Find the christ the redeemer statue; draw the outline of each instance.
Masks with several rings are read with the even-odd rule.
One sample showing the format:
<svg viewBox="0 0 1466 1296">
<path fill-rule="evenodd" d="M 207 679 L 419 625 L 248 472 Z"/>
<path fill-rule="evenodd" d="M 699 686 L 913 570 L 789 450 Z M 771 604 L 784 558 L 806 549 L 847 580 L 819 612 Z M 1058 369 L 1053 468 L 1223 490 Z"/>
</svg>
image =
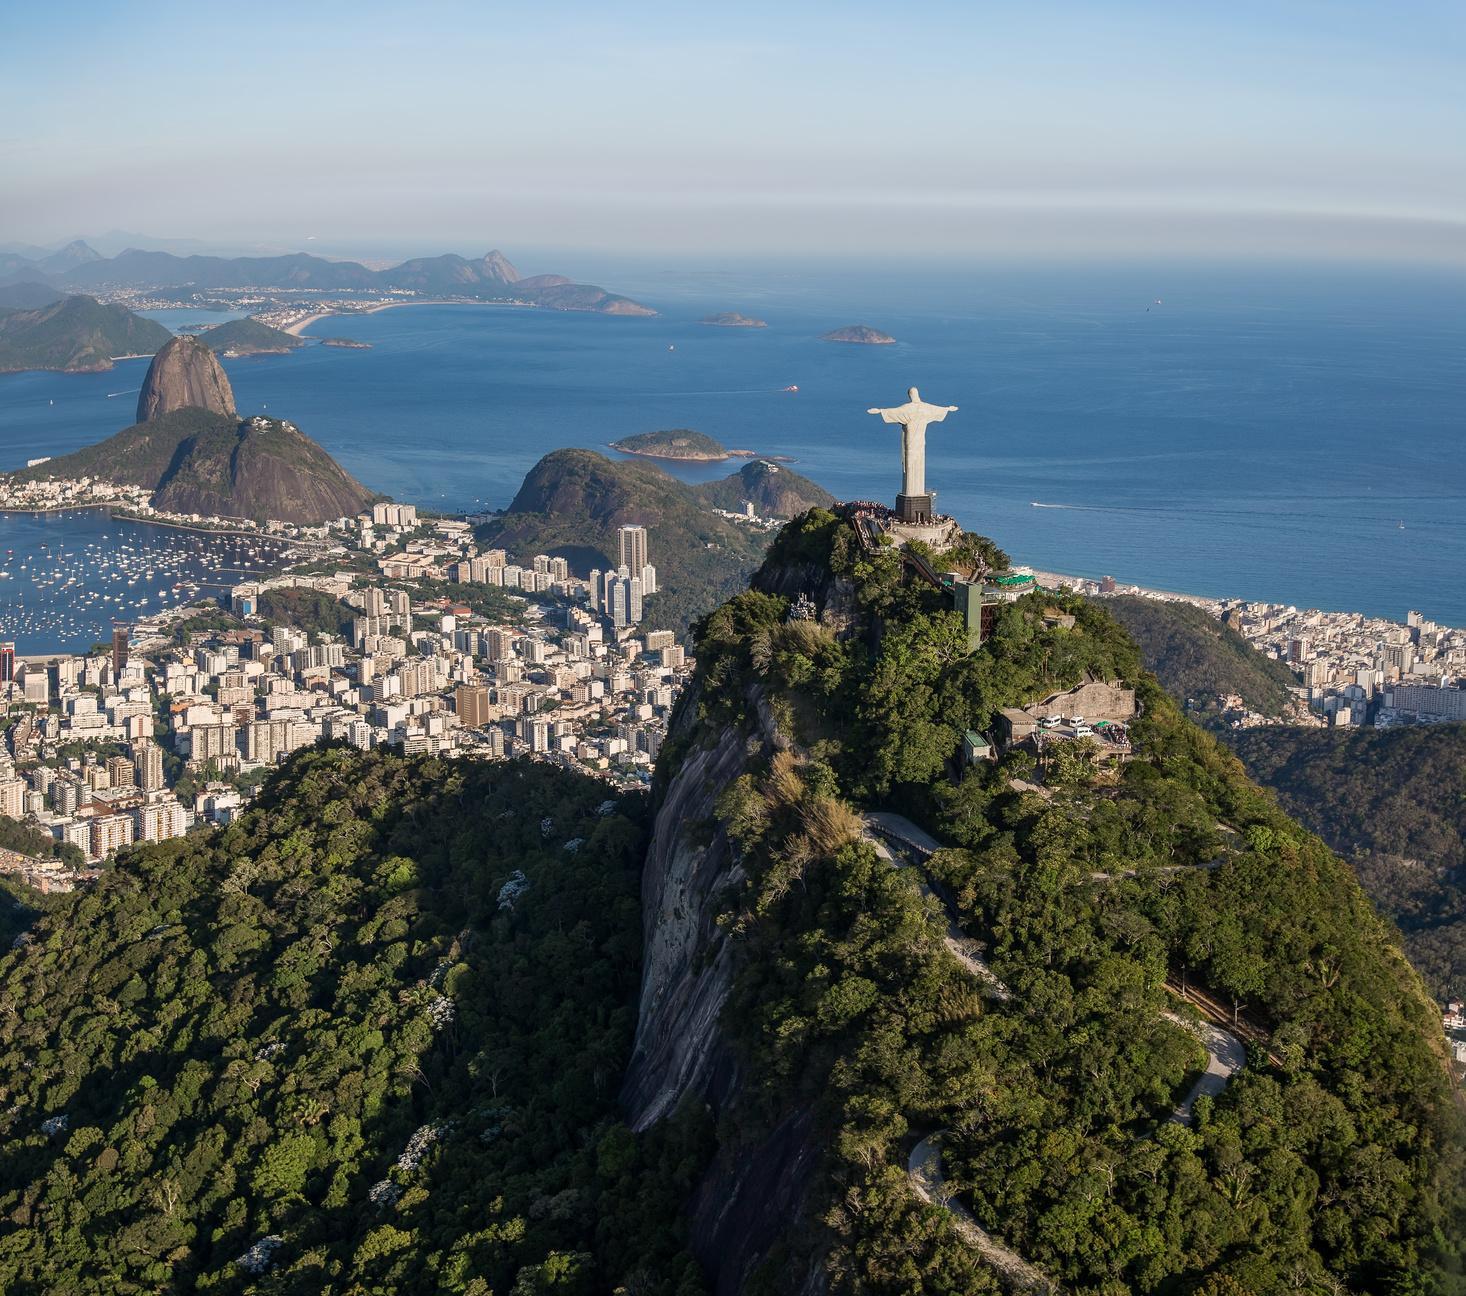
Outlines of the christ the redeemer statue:
<svg viewBox="0 0 1466 1296">
<path fill-rule="evenodd" d="M 880 415 L 885 423 L 902 425 L 902 455 L 903 475 L 902 490 L 897 502 L 897 512 L 903 521 L 929 521 L 932 515 L 932 497 L 926 490 L 924 477 L 925 463 L 925 433 L 929 423 L 943 421 L 949 412 L 955 412 L 958 407 L 933 405 L 922 401 L 918 389 L 914 387 L 908 389 L 908 403 L 892 408 L 870 408 L 867 413 Z"/>
</svg>

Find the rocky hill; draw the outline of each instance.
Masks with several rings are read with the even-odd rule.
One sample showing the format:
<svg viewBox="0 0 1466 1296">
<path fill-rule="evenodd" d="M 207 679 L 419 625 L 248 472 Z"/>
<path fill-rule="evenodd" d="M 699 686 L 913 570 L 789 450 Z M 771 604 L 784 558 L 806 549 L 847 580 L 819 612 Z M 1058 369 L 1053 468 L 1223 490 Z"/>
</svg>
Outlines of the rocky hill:
<svg viewBox="0 0 1466 1296">
<path fill-rule="evenodd" d="M 180 410 L 195 408 L 230 418 L 235 412 L 233 392 L 223 369 L 213 352 L 202 340 L 186 336 L 169 339 L 153 358 L 140 390 L 136 416 L 140 424 Z"/>
<path fill-rule="evenodd" d="M 741 509 L 744 501 L 752 502 L 759 516 L 788 519 L 813 507 L 831 507 L 835 502 L 834 497 L 818 484 L 787 467 L 765 459 L 756 459 L 743 466 L 738 472 L 719 481 L 701 484 L 693 489 L 713 506 L 737 512 Z"/>
<path fill-rule="evenodd" d="M 234 425 L 198 432 L 182 450 L 154 496 L 155 507 L 175 512 L 316 524 L 354 515 L 368 508 L 375 496 L 340 467 L 319 445 L 289 422 L 256 416 Z"/>
<path fill-rule="evenodd" d="M 701 624 L 697 673 L 662 753 L 643 891 L 646 950 L 637 1040 L 622 1092 L 631 1126 L 650 1135 L 691 1106 L 711 1106 L 719 1139 L 690 1198 L 691 1243 L 718 1292 L 754 1291 L 775 1270 L 785 1291 L 995 1291 L 1000 1286 L 1079 1291 L 1281 1293 L 1303 1273 L 1316 1286 L 1375 1292 L 1428 1273 L 1446 1283 L 1459 1261 L 1461 1136 L 1436 1013 L 1343 863 L 1286 816 L 1144 671 L 1133 643 L 1098 604 L 1042 592 L 1002 606 L 988 644 L 971 652 L 943 594 L 891 551 L 866 552 L 846 522 L 816 509 L 784 529 L 752 585 Z M 1082 741 L 1051 740 L 966 767 L 959 756 L 964 732 L 997 733 L 1001 711 L 1095 679 L 1125 681 L 1142 704 L 1119 763 Z M 1362 1165 L 1389 1165 L 1387 1201 L 1370 1202 L 1351 1188 Z"/>
<path fill-rule="evenodd" d="M 700 623 L 696 671 L 661 751 L 651 802 L 544 763 L 443 761 L 327 747 L 299 753 L 268 782 L 256 806 L 223 830 L 126 850 L 93 888 L 60 898 L 0 960 L 0 1215 L 14 1225 L 0 1254 L 0 1290 L 98 1295 L 129 1291 L 481 1293 L 658 1296 L 1077 1292 L 1173 1296 L 1454 1290 L 1460 1272 L 1462 1132 L 1436 1013 L 1341 861 L 1282 812 L 1144 671 L 1133 643 L 1099 603 L 1041 592 L 1001 605 L 985 645 L 972 650 L 946 592 L 891 548 L 867 548 L 842 516 L 814 509 L 782 529 L 751 582 Z M 998 731 L 1004 709 L 1097 681 L 1123 683 L 1140 703 L 1123 758 L 1057 738 L 966 763 L 964 734 Z M 609 526 L 637 493 L 673 523 L 680 505 L 654 468 L 561 451 L 526 480 L 520 516 L 554 518 L 571 506 Z"/>
<path fill-rule="evenodd" d="M 649 623 L 682 631 L 696 618 L 741 586 L 761 559 L 767 536 L 713 514 L 697 491 L 645 461 L 612 461 L 590 450 L 566 449 L 547 454 L 531 469 L 507 511 L 479 530 L 480 542 L 501 545 L 523 559 L 542 551 L 566 557 L 575 573 L 583 577 L 593 569 L 614 568 L 618 555 L 617 528 L 625 523 L 648 526 L 650 559 L 657 569 L 660 591 L 649 603 Z"/>
<path fill-rule="evenodd" d="M 303 340 L 295 335 L 269 326 L 258 320 L 248 317 L 225 322 L 198 334 L 198 339 L 218 355 L 241 356 L 285 353 L 305 345 Z"/>
<path fill-rule="evenodd" d="M 103 305 L 91 297 L 77 295 L 31 309 L 0 310 L 0 373 L 42 368 L 70 372 L 92 372 L 112 369 L 115 357 L 155 353 L 172 336 L 167 329 L 118 305 Z"/>
<path fill-rule="evenodd" d="M 258 520 L 272 519 L 312 525 L 357 514 L 376 497 L 341 468 L 320 446 L 289 422 L 258 417 L 241 421 L 236 415 L 190 405 L 158 414 L 97 444 L 16 474 L 23 478 L 94 476 L 151 490 L 155 507 L 172 512 Z"/>
</svg>

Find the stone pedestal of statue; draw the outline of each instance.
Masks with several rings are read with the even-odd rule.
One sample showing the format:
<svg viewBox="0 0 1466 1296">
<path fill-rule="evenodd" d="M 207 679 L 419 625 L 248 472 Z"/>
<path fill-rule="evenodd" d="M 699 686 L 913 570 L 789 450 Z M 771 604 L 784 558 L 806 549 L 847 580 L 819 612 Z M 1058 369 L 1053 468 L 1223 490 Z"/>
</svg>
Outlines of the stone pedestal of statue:
<svg viewBox="0 0 1466 1296">
<path fill-rule="evenodd" d="M 934 495 L 930 493 L 918 495 L 909 495 L 904 493 L 897 494 L 896 505 L 896 512 L 900 521 L 910 523 L 929 522 L 934 515 Z"/>
</svg>

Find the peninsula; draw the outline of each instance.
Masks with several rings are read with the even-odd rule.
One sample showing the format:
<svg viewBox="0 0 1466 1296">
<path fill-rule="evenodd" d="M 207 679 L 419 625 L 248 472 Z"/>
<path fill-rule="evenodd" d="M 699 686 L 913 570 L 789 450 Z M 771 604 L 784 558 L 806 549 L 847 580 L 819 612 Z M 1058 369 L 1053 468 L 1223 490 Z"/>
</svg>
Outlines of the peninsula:
<svg viewBox="0 0 1466 1296">
<path fill-rule="evenodd" d="M 866 325 L 850 325 L 833 330 L 821 336 L 820 340 L 832 342 L 867 345 L 887 345 L 895 343 L 896 338 Z"/>
<path fill-rule="evenodd" d="M 117 359 L 152 354 L 172 336 L 166 328 L 119 305 L 102 304 L 90 296 L 75 295 L 32 309 L 0 309 L 0 371 L 49 370 L 76 373 L 109 371 Z"/>
<path fill-rule="evenodd" d="M 721 312 L 704 318 L 698 322 L 704 325 L 733 328 L 767 328 L 766 321 L 745 315 L 738 312 Z"/>
</svg>

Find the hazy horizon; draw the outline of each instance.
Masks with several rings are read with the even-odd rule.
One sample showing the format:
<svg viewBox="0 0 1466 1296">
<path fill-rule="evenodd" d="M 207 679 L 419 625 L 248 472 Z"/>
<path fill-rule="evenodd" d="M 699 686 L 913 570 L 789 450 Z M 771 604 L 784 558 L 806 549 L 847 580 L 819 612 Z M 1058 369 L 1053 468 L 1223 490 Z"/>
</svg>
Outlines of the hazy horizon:
<svg viewBox="0 0 1466 1296">
<path fill-rule="evenodd" d="M 0 209 L 0 240 L 50 245 L 75 234 L 121 228 L 243 251 L 264 247 L 371 259 L 436 252 L 563 248 L 595 254 L 961 257 L 965 260 L 1206 257 L 1393 260 L 1466 265 L 1466 98 L 1458 88 L 1466 13 L 1444 2 L 1412 6 L 1408 23 L 1369 4 L 1305 2 L 1283 8 L 1248 2 L 1212 12 L 1124 2 L 1100 10 L 1068 1 L 987 14 L 957 4 L 746 7 L 725 15 L 692 14 L 665 4 L 611 12 L 568 3 L 485 11 L 462 4 L 435 5 L 406 20 L 391 6 L 257 6 L 246 15 L 166 2 L 141 11 L 98 3 L 11 15 L 0 158 L 8 178 Z"/>
</svg>

